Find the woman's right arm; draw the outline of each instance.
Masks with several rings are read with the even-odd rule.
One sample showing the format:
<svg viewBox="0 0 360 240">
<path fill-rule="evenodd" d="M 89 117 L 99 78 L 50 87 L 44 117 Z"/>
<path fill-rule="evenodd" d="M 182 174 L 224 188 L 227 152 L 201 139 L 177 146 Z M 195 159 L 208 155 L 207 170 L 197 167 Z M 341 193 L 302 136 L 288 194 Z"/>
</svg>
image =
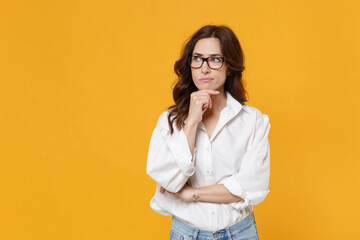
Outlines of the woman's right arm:
<svg viewBox="0 0 360 240">
<path fill-rule="evenodd" d="M 179 131 L 175 129 L 174 133 L 170 135 L 167 118 L 167 112 L 162 113 L 154 130 L 150 142 L 147 163 L 147 174 L 169 192 L 177 192 L 181 190 L 187 181 L 189 177 L 193 175 L 195 171 L 195 161 L 194 148 L 196 136 L 197 126 L 201 120 L 203 114 L 207 108 L 211 107 L 211 101 L 210 94 L 218 94 L 218 91 L 210 90 L 200 90 L 191 94 L 188 118 L 184 127 Z"/>
<path fill-rule="evenodd" d="M 194 152 L 194 149 L 196 137 L 197 126 L 198 124 L 190 122 L 187 122 L 184 126 L 184 130 L 183 130 L 187 138 L 187 139 L 189 146 L 191 152 Z"/>
<path fill-rule="evenodd" d="M 190 97 L 190 101 L 189 112 L 188 116 L 184 129 L 185 134 L 187 137 L 191 151 L 192 153 L 194 150 L 195 141 L 196 135 L 197 127 L 201 120 L 204 113 L 207 109 L 212 107 L 212 103 L 211 100 L 210 95 L 215 95 L 219 94 L 219 91 L 211 90 L 200 90 L 192 93 Z"/>
<path fill-rule="evenodd" d="M 147 163 L 147 174 L 168 191 L 177 192 L 182 189 L 189 177 L 193 175 L 195 171 L 195 167 L 193 155 L 186 135 L 183 128 L 180 132 L 176 128 L 172 135 L 170 135 L 167 120 L 167 112 L 161 113 L 161 115 L 151 137 L 148 154 Z"/>
</svg>

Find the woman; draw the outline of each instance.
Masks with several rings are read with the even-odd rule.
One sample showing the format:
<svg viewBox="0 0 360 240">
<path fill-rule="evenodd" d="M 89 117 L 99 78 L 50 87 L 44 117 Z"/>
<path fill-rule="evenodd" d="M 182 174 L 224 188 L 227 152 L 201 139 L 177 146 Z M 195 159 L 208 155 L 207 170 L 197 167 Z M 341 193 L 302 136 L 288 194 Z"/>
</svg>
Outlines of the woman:
<svg viewBox="0 0 360 240">
<path fill-rule="evenodd" d="M 169 239 L 259 239 L 253 212 L 253 206 L 263 201 L 269 192 L 270 162 L 270 153 L 268 137 L 270 125 L 268 116 L 257 109 L 245 104 L 247 100 L 242 78 L 243 67 L 243 54 L 238 40 L 232 31 L 226 26 L 207 25 L 198 30 L 185 45 L 181 59 L 176 62 L 174 67 L 178 80 L 173 91 L 175 104 L 161 114 L 152 135 L 149 147 L 147 166 L 147 172 L 157 183 L 156 192 L 150 203 L 153 210 L 161 214 L 173 216 Z"/>
</svg>

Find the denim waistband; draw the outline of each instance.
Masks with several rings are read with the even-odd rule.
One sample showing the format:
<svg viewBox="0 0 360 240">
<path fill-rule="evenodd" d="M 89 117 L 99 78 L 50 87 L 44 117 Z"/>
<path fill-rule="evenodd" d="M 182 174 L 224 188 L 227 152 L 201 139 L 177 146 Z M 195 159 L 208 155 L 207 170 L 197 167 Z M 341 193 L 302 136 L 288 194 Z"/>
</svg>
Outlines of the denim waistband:
<svg viewBox="0 0 360 240">
<path fill-rule="evenodd" d="M 214 238 L 222 238 L 225 236 L 231 236 L 236 234 L 249 227 L 254 221 L 254 214 L 253 212 L 240 221 L 226 228 L 214 231 L 203 230 L 192 226 L 185 223 L 173 216 L 172 221 L 172 228 L 176 231 L 189 235 L 193 236 L 193 239 L 196 239 L 199 235 L 203 237 Z"/>
</svg>

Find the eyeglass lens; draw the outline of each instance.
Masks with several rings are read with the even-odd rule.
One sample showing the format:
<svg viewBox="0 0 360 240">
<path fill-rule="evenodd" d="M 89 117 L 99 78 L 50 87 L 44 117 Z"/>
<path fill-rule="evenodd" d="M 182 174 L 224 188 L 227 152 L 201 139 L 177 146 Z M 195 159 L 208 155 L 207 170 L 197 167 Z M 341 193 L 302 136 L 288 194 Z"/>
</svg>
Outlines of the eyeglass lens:
<svg viewBox="0 0 360 240">
<path fill-rule="evenodd" d="M 223 59 L 220 57 L 214 57 L 204 58 L 197 56 L 192 56 L 191 61 L 191 62 L 190 66 L 194 68 L 200 68 L 205 61 L 207 60 L 208 66 L 213 69 L 218 69 L 222 67 L 223 63 Z"/>
</svg>

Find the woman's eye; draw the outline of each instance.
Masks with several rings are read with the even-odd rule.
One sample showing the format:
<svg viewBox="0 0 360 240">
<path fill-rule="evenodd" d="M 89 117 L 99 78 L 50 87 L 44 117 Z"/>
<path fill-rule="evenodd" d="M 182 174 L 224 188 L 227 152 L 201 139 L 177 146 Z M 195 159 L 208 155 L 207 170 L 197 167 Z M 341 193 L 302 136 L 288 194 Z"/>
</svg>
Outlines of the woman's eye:
<svg viewBox="0 0 360 240">
<path fill-rule="evenodd" d="M 195 56 L 194 59 L 196 61 L 200 61 L 203 60 L 199 57 Z"/>
<path fill-rule="evenodd" d="M 220 62 L 221 60 L 222 59 L 218 58 L 214 57 L 216 58 L 210 58 L 210 61 L 215 62 Z"/>
</svg>

